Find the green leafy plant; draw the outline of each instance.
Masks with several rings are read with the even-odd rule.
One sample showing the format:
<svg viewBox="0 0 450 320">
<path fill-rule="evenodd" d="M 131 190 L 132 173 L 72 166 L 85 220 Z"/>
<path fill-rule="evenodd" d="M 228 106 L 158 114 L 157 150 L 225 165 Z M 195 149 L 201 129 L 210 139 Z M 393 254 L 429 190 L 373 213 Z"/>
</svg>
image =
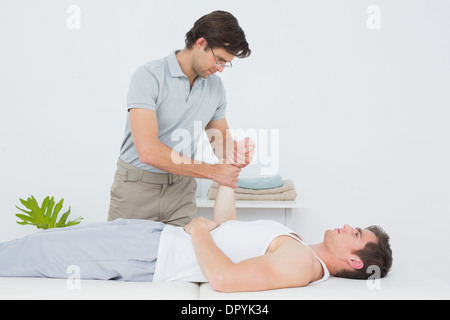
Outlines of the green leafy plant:
<svg viewBox="0 0 450 320">
<path fill-rule="evenodd" d="M 26 200 L 20 199 L 20 202 L 29 210 L 22 209 L 17 206 L 15 207 L 26 214 L 17 214 L 15 215 L 23 221 L 17 221 L 18 224 L 25 225 L 33 225 L 40 229 L 60 228 L 79 224 L 83 218 L 79 217 L 74 220 L 66 222 L 67 219 L 70 213 L 70 205 L 68 210 L 63 214 L 58 222 L 57 221 L 58 215 L 63 206 L 64 198 L 55 204 L 54 197 L 47 196 L 43 201 L 40 207 L 33 195 Z"/>
</svg>

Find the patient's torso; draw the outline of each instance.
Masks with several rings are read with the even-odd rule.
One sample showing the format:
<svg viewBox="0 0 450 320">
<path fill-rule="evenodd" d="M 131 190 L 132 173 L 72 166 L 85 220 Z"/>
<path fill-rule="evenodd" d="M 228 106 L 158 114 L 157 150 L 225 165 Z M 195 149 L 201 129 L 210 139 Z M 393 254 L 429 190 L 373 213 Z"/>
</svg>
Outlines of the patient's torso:
<svg viewBox="0 0 450 320">
<path fill-rule="evenodd" d="M 269 250 L 273 249 L 270 245 L 275 238 L 282 236 L 288 236 L 293 237 L 293 231 L 285 226 L 277 222 L 268 220 L 262 220 L 247 222 L 232 220 L 224 223 L 210 233 L 215 243 L 219 248 L 232 262 L 237 263 L 244 260 L 263 255 Z M 185 232 L 182 227 L 176 227 L 168 225 L 162 232 L 153 282 L 164 281 L 178 281 L 207 282 L 206 278 L 202 272 L 196 258 L 190 235 Z M 274 246 L 278 243 L 274 241 Z"/>
</svg>

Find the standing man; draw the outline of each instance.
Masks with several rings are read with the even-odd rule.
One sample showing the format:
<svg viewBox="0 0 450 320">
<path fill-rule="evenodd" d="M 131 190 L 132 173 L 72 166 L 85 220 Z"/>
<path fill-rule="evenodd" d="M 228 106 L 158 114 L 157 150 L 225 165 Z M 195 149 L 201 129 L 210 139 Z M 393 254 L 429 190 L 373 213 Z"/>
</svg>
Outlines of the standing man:
<svg viewBox="0 0 450 320">
<path fill-rule="evenodd" d="M 194 178 L 212 179 L 222 185 L 236 188 L 240 169 L 250 163 L 253 152 L 243 146 L 247 143 L 236 143 L 229 134 L 225 116 L 226 104 L 226 93 L 220 78 L 215 73 L 231 68 L 234 57 L 245 58 L 251 54 L 244 32 L 233 15 L 223 11 L 216 11 L 200 18 L 186 35 L 186 47 L 162 59 L 149 62 L 138 68 L 132 76 L 127 99 L 128 110 L 125 137 L 122 144 L 118 165 L 111 191 L 111 199 L 108 220 L 114 220 L 118 218 L 139 219 L 149 219 L 179 226 L 187 225 L 196 215 L 196 182 Z M 206 130 L 215 154 L 220 161 L 216 164 L 199 163 L 193 160 L 195 147 L 200 137 L 202 130 Z M 179 132 L 189 133 L 190 138 L 187 149 L 185 140 L 183 150 L 179 150 Z M 235 160 L 226 161 L 227 156 Z M 201 123 L 201 130 L 197 130 Z"/>
</svg>

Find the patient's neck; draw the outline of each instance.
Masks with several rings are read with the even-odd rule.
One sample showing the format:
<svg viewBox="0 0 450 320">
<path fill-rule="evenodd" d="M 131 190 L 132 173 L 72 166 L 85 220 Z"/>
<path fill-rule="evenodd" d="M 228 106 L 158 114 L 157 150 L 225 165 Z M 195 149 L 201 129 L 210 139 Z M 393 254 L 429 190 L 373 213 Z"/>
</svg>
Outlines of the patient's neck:
<svg viewBox="0 0 450 320">
<path fill-rule="evenodd" d="M 310 245 L 310 247 L 316 254 L 325 264 L 327 268 L 330 273 L 330 275 L 334 275 L 336 274 L 347 266 L 345 260 L 342 261 L 332 254 L 324 244 L 323 242 L 314 245 Z"/>
</svg>

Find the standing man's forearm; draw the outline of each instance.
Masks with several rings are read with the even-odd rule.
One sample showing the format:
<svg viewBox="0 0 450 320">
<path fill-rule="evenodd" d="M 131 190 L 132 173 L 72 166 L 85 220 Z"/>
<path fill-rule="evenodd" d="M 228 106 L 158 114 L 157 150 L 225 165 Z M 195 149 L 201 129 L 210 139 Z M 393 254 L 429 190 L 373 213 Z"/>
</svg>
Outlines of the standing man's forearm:
<svg viewBox="0 0 450 320">
<path fill-rule="evenodd" d="M 211 179 L 213 169 L 211 165 L 193 160 L 178 153 L 156 139 L 146 150 L 142 150 L 139 153 L 139 160 L 143 163 L 154 167 L 162 171 L 192 177 Z"/>
<path fill-rule="evenodd" d="M 220 184 L 228 186 L 232 188 L 236 188 L 236 182 L 238 181 L 239 169 L 231 165 L 221 164 L 209 164 L 197 161 L 184 156 L 175 151 L 159 141 L 160 140 L 155 140 L 146 148 L 139 153 L 139 158 L 141 162 L 154 167 L 162 171 L 169 172 L 174 174 L 197 178 L 208 179 L 218 182 Z"/>
<path fill-rule="evenodd" d="M 139 159 L 143 163 L 156 168 L 162 171 L 189 177 L 201 178 L 213 180 L 222 185 L 236 188 L 240 169 L 232 165 L 220 164 L 213 165 L 195 161 L 178 153 L 160 141 L 158 137 L 158 125 L 156 111 L 141 109 L 131 109 L 129 119 L 131 132 Z"/>
<path fill-rule="evenodd" d="M 226 119 L 225 118 L 218 120 L 212 121 L 206 126 L 205 131 L 207 135 L 215 156 L 219 159 L 219 163 L 227 164 L 227 157 L 230 150 L 234 148 L 235 142 L 230 132 Z"/>
</svg>

